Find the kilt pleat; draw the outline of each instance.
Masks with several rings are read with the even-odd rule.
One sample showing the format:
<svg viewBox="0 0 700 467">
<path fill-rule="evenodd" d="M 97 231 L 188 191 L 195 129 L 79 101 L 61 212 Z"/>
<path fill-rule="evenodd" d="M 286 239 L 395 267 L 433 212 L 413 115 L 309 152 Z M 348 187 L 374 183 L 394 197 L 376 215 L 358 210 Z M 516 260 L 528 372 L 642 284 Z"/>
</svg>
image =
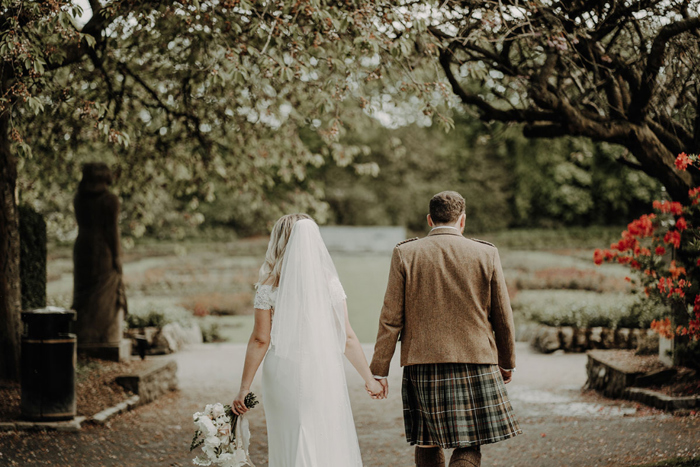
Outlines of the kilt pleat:
<svg viewBox="0 0 700 467">
<path fill-rule="evenodd" d="M 430 364 L 411 365 L 404 368 L 402 391 L 404 410 L 405 431 L 408 442 L 412 445 L 438 445 L 444 448 L 452 448 L 472 446 L 493 443 L 513 437 L 522 432 L 514 415 L 498 365 L 459 363 Z"/>
</svg>

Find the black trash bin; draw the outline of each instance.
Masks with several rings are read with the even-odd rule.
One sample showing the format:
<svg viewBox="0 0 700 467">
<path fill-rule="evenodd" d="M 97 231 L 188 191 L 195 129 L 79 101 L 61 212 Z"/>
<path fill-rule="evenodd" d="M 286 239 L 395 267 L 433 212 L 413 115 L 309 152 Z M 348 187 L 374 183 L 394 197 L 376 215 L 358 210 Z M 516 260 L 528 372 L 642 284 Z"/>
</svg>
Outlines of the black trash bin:
<svg viewBox="0 0 700 467">
<path fill-rule="evenodd" d="M 75 320 L 76 312 L 61 308 L 50 307 L 43 309 L 22 312 L 22 320 L 24 324 L 24 332 L 21 343 L 21 414 L 24 419 L 38 421 L 57 421 L 74 419 L 76 412 L 75 380 L 76 368 L 76 336 L 70 333 L 71 322 Z"/>
</svg>

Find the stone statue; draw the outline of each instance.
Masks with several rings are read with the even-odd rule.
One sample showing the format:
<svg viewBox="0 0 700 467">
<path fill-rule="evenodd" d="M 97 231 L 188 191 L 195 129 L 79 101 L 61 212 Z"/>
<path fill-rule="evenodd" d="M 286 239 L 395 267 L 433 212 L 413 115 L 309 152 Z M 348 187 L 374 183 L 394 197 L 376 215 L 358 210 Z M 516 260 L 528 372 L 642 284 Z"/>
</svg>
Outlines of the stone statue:
<svg viewBox="0 0 700 467">
<path fill-rule="evenodd" d="M 128 312 L 122 272 L 120 236 L 118 227 L 119 209 L 119 198 L 108 190 L 108 186 L 112 184 L 112 173 L 105 163 L 88 163 L 83 166 L 83 174 L 74 203 L 75 213 L 79 229 L 74 248 L 74 277 L 73 308 L 77 313 L 76 331 L 79 351 L 100 358 L 112 360 L 124 360 L 130 353 L 130 348 L 126 350 L 129 341 L 122 341 L 124 315 Z"/>
</svg>

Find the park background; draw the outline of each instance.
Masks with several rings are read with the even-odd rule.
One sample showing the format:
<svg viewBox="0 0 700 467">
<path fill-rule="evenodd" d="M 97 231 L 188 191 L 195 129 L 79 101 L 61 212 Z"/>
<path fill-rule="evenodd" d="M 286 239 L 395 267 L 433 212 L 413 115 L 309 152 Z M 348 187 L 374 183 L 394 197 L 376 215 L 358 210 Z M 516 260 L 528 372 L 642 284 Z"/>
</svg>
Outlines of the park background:
<svg viewBox="0 0 700 467">
<path fill-rule="evenodd" d="M 218 366 L 232 365 L 227 380 L 192 371 L 181 385 L 188 399 L 182 413 L 169 412 L 165 403 L 178 404 L 176 396 L 115 423 L 122 434 L 129 420 L 145 431 L 162 410 L 173 425 L 210 395 L 228 397 L 223 385 L 235 384 L 239 349 L 252 328 L 253 288 L 272 224 L 282 213 L 307 212 L 323 226 L 402 226 L 410 236 L 425 236 L 428 199 L 445 188 L 459 191 L 467 201 L 467 235 L 495 243 L 501 253 L 520 335 L 533 325 L 646 328 L 666 310 L 644 299 L 629 268 L 614 264 L 594 265 L 593 252 L 616 242 L 629 222 L 652 209 L 653 200 L 689 202 L 688 191 L 700 181 L 698 169 L 679 170 L 676 155 L 700 153 L 698 2 L 507 2 L 373 2 L 195 1 L 80 1 L 30 2 L 3 0 L 0 83 L 0 288 L 0 376 L 18 376 L 19 310 L 43 301 L 43 283 L 27 290 L 20 282 L 20 233 L 36 211 L 46 224 L 47 256 L 46 304 L 69 307 L 72 300 L 72 246 L 77 234 L 72 204 L 84 162 L 101 161 L 111 166 L 121 206 L 120 222 L 131 327 L 197 324 L 209 345 L 177 358 L 191 370 L 193 355 L 224 359 Z M 566 451 L 595 451 L 590 433 L 640 426 L 635 447 L 601 442 L 596 464 L 635 463 L 697 454 L 697 417 L 672 417 L 635 408 L 630 423 L 620 421 L 630 408 L 579 395 L 585 363 L 578 355 L 532 356 L 521 342 L 519 349 L 533 370 L 519 399 L 525 421 L 541 420 L 527 406 L 561 396 L 531 396 L 538 384 L 550 384 L 587 408 L 581 412 L 565 404 L 554 425 L 527 434 L 532 450 L 520 452 L 534 465 L 558 465 L 555 446 L 550 444 L 546 463 L 532 438 L 566 428 Z M 353 254 L 332 252 L 348 297 L 351 321 L 365 344 L 373 342 L 391 253 Z M 102 436 L 93 430 L 83 438 L 41 436 L 24 438 L 18 455 L 28 460 L 34 450 L 63 461 L 60 441 L 78 450 Z M 84 361 L 77 367 L 83 383 L 102 366 Z M 194 386 L 207 378 L 220 389 L 196 392 Z M 375 458 L 374 465 L 402 465 L 407 449 L 399 461 Z M 375 429 L 364 421 L 359 427 L 367 440 Z M 185 437 L 171 435 L 170 455 Z M 568 456 L 573 464 L 586 465 L 581 453 Z M 586 425 L 578 438 L 570 426 Z M 18 440 L 3 434 L 3 447 Z M 534 369 L 548 376 L 537 383 Z M 590 415 L 601 407 L 602 420 Z M 544 369 L 562 369 L 559 377 Z M 361 416 L 372 412 L 362 404 Z"/>
</svg>

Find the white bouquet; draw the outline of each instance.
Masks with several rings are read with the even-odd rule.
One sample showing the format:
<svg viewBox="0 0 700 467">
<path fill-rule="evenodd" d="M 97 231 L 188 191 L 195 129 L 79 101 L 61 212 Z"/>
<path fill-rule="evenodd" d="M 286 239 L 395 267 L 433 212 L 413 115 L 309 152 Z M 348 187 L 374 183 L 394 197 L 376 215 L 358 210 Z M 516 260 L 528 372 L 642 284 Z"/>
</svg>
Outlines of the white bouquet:
<svg viewBox="0 0 700 467">
<path fill-rule="evenodd" d="M 246 466 L 255 467 L 250 458 L 248 451 L 250 440 L 250 433 L 248 421 L 244 416 L 239 416 L 233 413 L 230 405 L 223 405 L 219 403 L 206 405 L 204 411 L 195 413 L 193 419 L 196 429 L 190 448 L 190 452 L 201 446 L 203 453 L 197 456 L 192 462 L 196 465 L 202 466 L 241 467 Z M 246 407 L 252 408 L 259 403 L 251 392 L 245 399 Z"/>
</svg>

